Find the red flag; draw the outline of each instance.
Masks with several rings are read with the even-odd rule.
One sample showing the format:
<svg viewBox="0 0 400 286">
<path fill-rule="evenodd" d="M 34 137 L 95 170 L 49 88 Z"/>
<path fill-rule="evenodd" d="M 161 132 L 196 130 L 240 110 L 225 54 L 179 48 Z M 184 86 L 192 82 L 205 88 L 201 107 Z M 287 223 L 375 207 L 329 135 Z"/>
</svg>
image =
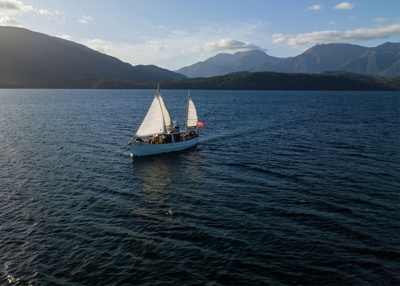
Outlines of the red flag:
<svg viewBox="0 0 400 286">
<path fill-rule="evenodd" d="M 197 127 L 201 127 L 199 128 L 204 127 L 205 123 L 204 125 L 204 122 L 198 122 Z"/>
</svg>

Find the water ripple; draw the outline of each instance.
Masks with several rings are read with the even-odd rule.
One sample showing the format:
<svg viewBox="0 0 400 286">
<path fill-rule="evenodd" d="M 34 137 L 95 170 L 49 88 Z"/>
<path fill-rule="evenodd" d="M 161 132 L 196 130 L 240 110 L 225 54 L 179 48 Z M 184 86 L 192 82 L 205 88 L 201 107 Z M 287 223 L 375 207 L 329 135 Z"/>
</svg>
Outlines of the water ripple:
<svg viewBox="0 0 400 286">
<path fill-rule="evenodd" d="M 192 93 L 200 114 L 206 122 L 199 146 L 182 152 L 131 160 L 126 143 L 144 115 L 154 91 L 0 90 L 0 231 L 0 284 L 11 285 L 327 285 L 396 285 L 400 283 L 400 247 L 398 241 L 400 215 L 399 198 L 400 145 L 399 95 L 392 93 L 278 92 L 254 92 L 198 91 Z M 165 102 L 180 120 L 185 111 L 171 103 L 184 103 L 187 91 L 164 91 Z"/>
</svg>

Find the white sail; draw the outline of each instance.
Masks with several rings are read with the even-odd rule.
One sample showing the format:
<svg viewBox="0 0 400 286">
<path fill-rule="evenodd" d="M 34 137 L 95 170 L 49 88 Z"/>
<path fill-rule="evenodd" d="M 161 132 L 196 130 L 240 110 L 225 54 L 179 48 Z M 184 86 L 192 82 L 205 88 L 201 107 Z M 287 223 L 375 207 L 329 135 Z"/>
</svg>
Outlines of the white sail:
<svg viewBox="0 0 400 286">
<path fill-rule="evenodd" d="M 159 98 L 159 94 L 157 93 L 154 98 L 152 103 L 145 117 L 136 134 L 136 137 L 142 137 L 149 136 L 166 132 L 162 105 Z M 164 107 L 165 109 L 165 104 Z"/>
<path fill-rule="evenodd" d="M 197 127 L 198 122 L 198 118 L 196 109 L 194 104 L 189 94 L 188 99 L 187 113 L 186 122 L 186 127 Z"/>
<path fill-rule="evenodd" d="M 158 95 L 161 107 L 163 114 L 164 120 L 166 127 L 170 127 L 171 125 L 171 121 L 168 110 L 167 110 L 162 97 L 158 90 L 157 92 L 157 96 Z"/>
</svg>

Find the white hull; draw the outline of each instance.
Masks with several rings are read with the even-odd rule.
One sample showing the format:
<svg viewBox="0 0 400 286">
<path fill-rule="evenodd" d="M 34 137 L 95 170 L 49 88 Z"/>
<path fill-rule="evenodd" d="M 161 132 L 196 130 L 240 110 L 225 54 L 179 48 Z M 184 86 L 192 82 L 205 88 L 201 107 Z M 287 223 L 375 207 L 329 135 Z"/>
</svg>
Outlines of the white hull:
<svg viewBox="0 0 400 286">
<path fill-rule="evenodd" d="M 131 152 L 131 156 L 134 157 L 144 156 L 151 155 L 166 153 L 170 152 L 183 150 L 194 146 L 198 144 L 198 142 L 199 138 L 197 137 L 190 140 L 172 143 L 162 144 L 151 144 L 140 142 L 132 142 Z"/>
</svg>

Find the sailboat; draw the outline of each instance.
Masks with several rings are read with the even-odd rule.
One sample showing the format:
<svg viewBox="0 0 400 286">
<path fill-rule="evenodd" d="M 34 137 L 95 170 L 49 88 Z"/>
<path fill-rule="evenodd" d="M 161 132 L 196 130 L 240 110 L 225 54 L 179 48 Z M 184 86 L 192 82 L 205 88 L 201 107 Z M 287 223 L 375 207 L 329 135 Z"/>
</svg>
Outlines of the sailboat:
<svg viewBox="0 0 400 286">
<path fill-rule="evenodd" d="M 198 122 L 197 112 L 189 92 L 186 113 L 186 122 L 184 131 L 180 129 L 176 121 L 172 122 L 158 86 L 157 91 L 146 115 L 135 135 L 135 137 L 127 144 L 131 145 L 131 156 L 135 157 L 159 154 L 183 150 L 197 145 L 199 140 L 199 128 L 204 127 L 204 122 Z"/>
</svg>

